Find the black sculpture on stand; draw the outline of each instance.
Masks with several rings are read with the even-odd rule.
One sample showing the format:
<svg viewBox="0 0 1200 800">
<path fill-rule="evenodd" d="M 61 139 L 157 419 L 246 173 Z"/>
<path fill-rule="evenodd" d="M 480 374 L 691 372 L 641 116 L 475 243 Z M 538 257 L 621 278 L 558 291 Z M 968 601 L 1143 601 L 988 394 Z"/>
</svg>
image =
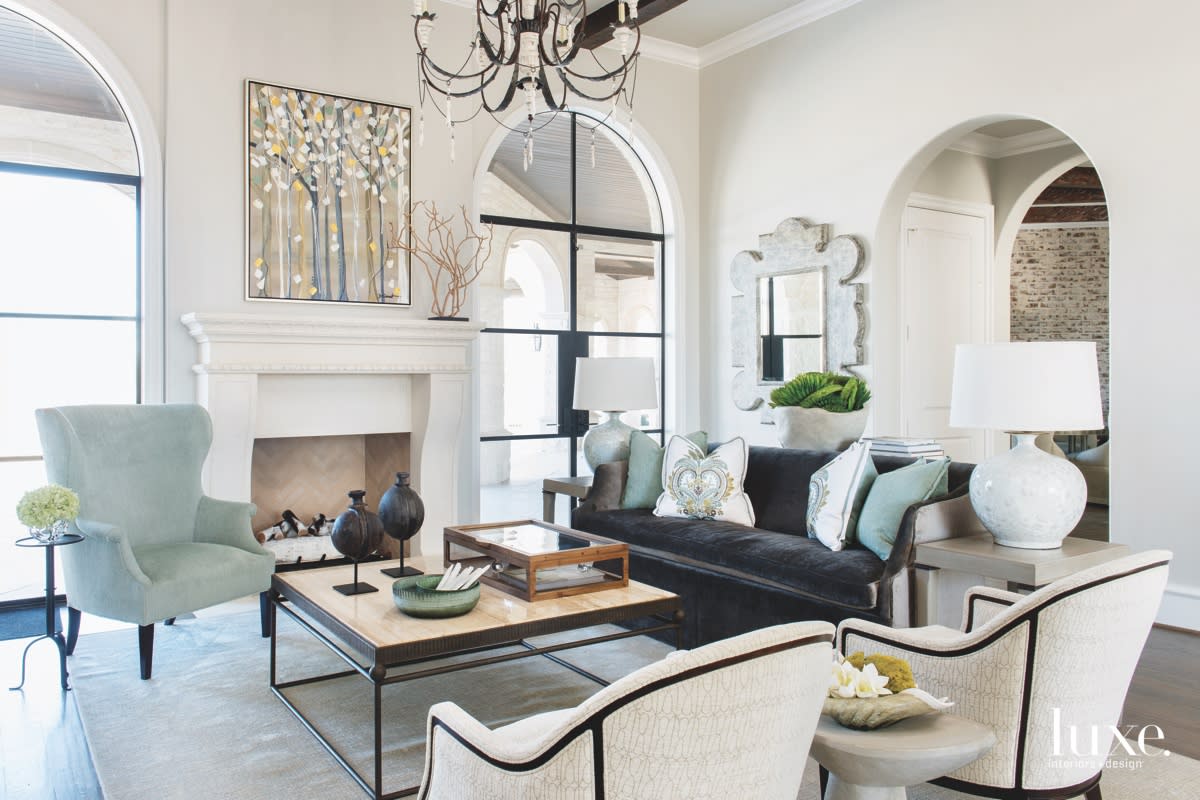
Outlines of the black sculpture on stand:
<svg viewBox="0 0 1200 800">
<path fill-rule="evenodd" d="M 366 494 L 365 490 L 355 490 L 348 493 L 352 501 L 349 508 L 340 514 L 334 523 L 331 539 L 334 546 L 341 554 L 354 562 L 354 583 L 333 586 L 335 590 L 345 595 L 353 595 L 379 591 L 375 586 L 358 582 L 358 562 L 370 556 L 381 544 L 384 532 L 383 525 L 378 516 L 367 508 L 364 499 Z"/>
<path fill-rule="evenodd" d="M 396 578 L 424 574 L 419 570 L 404 565 L 404 543 L 419 531 L 424 521 L 424 508 L 422 500 L 410 485 L 409 472 L 396 472 L 396 483 L 383 496 L 379 505 L 379 516 L 386 534 L 399 542 L 400 556 L 400 567 L 380 570 L 383 574 Z"/>
</svg>

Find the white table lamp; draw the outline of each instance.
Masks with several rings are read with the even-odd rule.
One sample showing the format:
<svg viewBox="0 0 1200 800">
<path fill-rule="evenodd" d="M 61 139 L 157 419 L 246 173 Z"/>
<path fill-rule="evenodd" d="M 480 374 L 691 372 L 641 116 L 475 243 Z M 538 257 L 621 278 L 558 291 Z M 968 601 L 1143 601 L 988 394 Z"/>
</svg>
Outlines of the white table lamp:
<svg viewBox="0 0 1200 800">
<path fill-rule="evenodd" d="M 581 358 L 576 359 L 576 364 L 573 407 L 578 410 L 591 410 L 607 412 L 608 416 L 601 424 L 589 430 L 583 441 L 585 458 L 593 471 L 602 463 L 628 459 L 632 428 L 620 420 L 620 412 L 656 408 L 658 404 L 653 358 L 631 357 Z"/>
<path fill-rule="evenodd" d="M 991 457 L 976 467 L 970 479 L 969 495 L 976 513 L 999 545 L 1031 549 L 1057 549 L 1082 517 L 1087 495 L 1085 479 L 1073 463 L 1041 451 L 1034 443 L 1038 433 L 1068 430 L 1091 430 L 1103 427 L 1095 342 L 1015 342 L 995 344 L 961 344 L 956 346 L 950 416 L 951 427 L 999 429 L 1015 435 L 1018 443 L 1010 450 Z"/>
</svg>

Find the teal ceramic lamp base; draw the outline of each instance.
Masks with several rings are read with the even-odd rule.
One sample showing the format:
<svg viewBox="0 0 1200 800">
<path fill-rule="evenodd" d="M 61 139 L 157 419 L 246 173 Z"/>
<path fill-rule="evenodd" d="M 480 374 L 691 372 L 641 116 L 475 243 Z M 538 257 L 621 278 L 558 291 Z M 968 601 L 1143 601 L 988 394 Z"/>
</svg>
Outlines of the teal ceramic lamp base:
<svg viewBox="0 0 1200 800">
<path fill-rule="evenodd" d="M 620 419 L 619 412 L 603 412 L 609 415 L 605 421 L 588 431 L 583 440 L 584 455 L 589 466 L 594 472 L 600 464 L 629 459 L 630 451 L 630 438 L 634 429 Z"/>
</svg>

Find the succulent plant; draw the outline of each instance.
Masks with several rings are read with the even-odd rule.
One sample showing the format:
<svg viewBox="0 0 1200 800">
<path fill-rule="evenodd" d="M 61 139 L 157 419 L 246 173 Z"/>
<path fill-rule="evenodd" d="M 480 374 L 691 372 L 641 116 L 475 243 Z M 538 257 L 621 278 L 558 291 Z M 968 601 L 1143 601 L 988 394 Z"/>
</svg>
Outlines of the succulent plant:
<svg viewBox="0 0 1200 800">
<path fill-rule="evenodd" d="M 798 375 L 772 392 L 769 403 L 770 407 L 792 406 L 806 408 L 818 408 L 837 413 L 846 413 L 862 409 L 871 396 L 865 381 L 859 378 L 827 372 L 806 372 Z"/>
</svg>

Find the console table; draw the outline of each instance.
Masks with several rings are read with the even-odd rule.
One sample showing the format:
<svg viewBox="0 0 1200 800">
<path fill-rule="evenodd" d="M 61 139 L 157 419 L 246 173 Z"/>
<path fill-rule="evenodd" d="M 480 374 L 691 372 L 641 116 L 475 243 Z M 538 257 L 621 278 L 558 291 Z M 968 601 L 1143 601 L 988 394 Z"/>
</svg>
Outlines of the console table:
<svg viewBox="0 0 1200 800">
<path fill-rule="evenodd" d="M 543 520 L 552 524 L 555 520 L 556 495 L 561 494 L 573 498 L 571 508 L 576 507 L 580 501 L 586 498 L 593 481 L 593 475 L 568 477 L 551 477 L 543 479 Z"/>
<path fill-rule="evenodd" d="M 1064 539 L 1061 548 L 1045 550 L 1024 549 L 998 545 L 989 533 L 916 544 L 914 557 L 917 583 L 917 625 L 936 624 L 959 627 L 963 594 L 968 587 L 981 583 L 1013 591 L 1036 589 L 1080 571 L 1129 554 L 1127 545 L 1070 537 Z"/>
</svg>

